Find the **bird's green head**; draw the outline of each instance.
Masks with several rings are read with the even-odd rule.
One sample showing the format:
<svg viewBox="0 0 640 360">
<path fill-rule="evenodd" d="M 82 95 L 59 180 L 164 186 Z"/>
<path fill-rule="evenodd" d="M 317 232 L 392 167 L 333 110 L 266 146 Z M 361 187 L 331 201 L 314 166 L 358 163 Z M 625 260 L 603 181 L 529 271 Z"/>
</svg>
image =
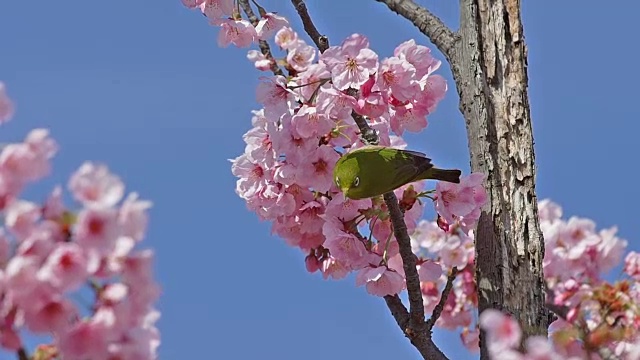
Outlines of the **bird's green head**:
<svg viewBox="0 0 640 360">
<path fill-rule="evenodd" d="M 359 175 L 360 171 L 358 160 L 356 157 L 345 154 L 337 162 L 333 172 L 335 185 L 344 193 L 345 197 L 356 199 L 360 199 L 359 193 L 361 182 Z"/>
</svg>

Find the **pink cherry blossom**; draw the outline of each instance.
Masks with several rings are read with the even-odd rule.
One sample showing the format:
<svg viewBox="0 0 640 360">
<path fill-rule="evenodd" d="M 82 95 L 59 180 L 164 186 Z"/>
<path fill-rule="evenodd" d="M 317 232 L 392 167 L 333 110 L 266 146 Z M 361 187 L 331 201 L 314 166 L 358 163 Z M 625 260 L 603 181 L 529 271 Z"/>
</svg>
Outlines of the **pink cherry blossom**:
<svg viewBox="0 0 640 360">
<path fill-rule="evenodd" d="M 47 175 L 50 171 L 50 165 L 49 161 L 55 153 L 57 149 L 55 142 L 48 137 L 48 131 L 43 129 L 34 129 L 27 136 L 24 143 L 9 144 L 3 147 L 0 157 L 0 170 L 6 174 L 11 176 L 19 181 L 35 181 Z"/>
<path fill-rule="evenodd" d="M 183 0 L 183 4 L 185 1 L 190 2 L 195 2 L 200 8 L 203 14 L 212 21 L 211 22 L 215 24 L 219 23 L 220 19 L 231 16 L 235 8 L 233 0 Z"/>
<path fill-rule="evenodd" d="M 246 20 L 235 20 L 230 18 L 219 21 L 221 27 L 218 38 L 218 45 L 222 47 L 226 47 L 230 44 L 234 44 L 236 46 L 241 48 L 250 46 L 253 42 L 257 40 L 257 36 L 256 29 Z"/>
<path fill-rule="evenodd" d="M 321 55 L 320 59 L 327 67 L 331 73 L 334 86 L 340 90 L 344 90 L 350 87 L 357 89 L 369 79 L 369 75 L 373 74 L 377 71 L 378 65 L 378 58 L 377 54 L 368 48 L 369 44 L 367 38 L 359 34 L 353 34 L 345 39 L 340 46 L 333 46 L 328 49 Z"/>
<path fill-rule="evenodd" d="M 441 265 L 439 263 L 432 261 L 426 261 L 419 265 L 418 270 L 419 277 L 421 282 L 434 282 L 438 280 L 442 276 L 443 272 Z"/>
<path fill-rule="evenodd" d="M 333 124 L 325 114 L 321 112 L 314 106 L 303 105 L 297 113 L 292 118 L 292 124 L 297 133 L 304 138 L 317 137 L 324 135 L 332 129 Z"/>
<path fill-rule="evenodd" d="M 369 265 L 358 272 L 356 276 L 356 286 L 366 285 L 366 289 L 369 294 L 377 296 L 395 295 L 402 291 L 405 285 L 404 278 L 398 273 L 383 266 L 373 267 Z"/>
<path fill-rule="evenodd" d="M 257 33 L 258 38 L 262 40 L 266 40 L 272 36 L 278 31 L 284 27 L 288 27 L 289 23 L 287 19 L 277 14 L 273 13 L 266 13 L 259 21 L 255 28 Z"/>
<path fill-rule="evenodd" d="M 316 52 L 315 48 L 307 44 L 303 40 L 298 40 L 290 46 L 286 59 L 288 64 L 297 71 L 305 71 L 311 64 L 315 58 Z"/>
<path fill-rule="evenodd" d="M 38 279 L 48 283 L 62 291 L 71 291 L 75 290 L 85 281 L 88 274 L 88 266 L 87 256 L 77 243 L 63 243 L 56 246 L 40 269 L 37 274 Z"/>
<path fill-rule="evenodd" d="M 624 260 L 624 270 L 626 274 L 633 278 L 637 281 L 640 281 L 640 253 L 633 251 L 628 253 Z"/>
<path fill-rule="evenodd" d="M 22 240 L 30 235 L 41 216 L 41 208 L 37 205 L 31 202 L 20 200 L 13 202 L 7 207 L 5 215 L 5 225 L 18 240 Z"/>
<path fill-rule="evenodd" d="M 468 327 L 463 329 L 461 333 L 461 340 L 463 344 L 468 351 L 474 352 L 478 352 L 480 348 L 479 347 L 479 329 L 476 328 L 470 329 Z"/>
<path fill-rule="evenodd" d="M 247 155 L 244 154 L 233 160 L 232 173 L 236 176 L 242 176 L 238 179 L 236 191 L 239 195 L 245 198 L 249 198 L 254 196 L 264 190 L 272 179 L 272 172 L 259 164 L 251 161 Z"/>
<path fill-rule="evenodd" d="M 118 216 L 118 222 L 121 229 L 121 235 L 129 237 L 136 241 L 140 241 L 143 239 L 147 229 L 148 219 L 147 211 L 152 207 L 152 202 L 147 200 L 141 200 L 138 193 L 134 192 L 128 195 L 120 208 Z"/>
<path fill-rule="evenodd" d="M 469 214 L 478 208 L 480 208 L 486 203 L 487 199 L 486 191 L 483 186 L 485 175 L 481 173 L 474 173 L 466 177 L 462 177 L 459 184 L 440 182 L 436 183 L 436 211 L 449 223 L 454 223 L 454 216 L 462 217 Z"/>
<path fill-rule="evenodd" d="M 565 358 L 556 353 L 551 342 L 547 338 L 539 336 L 533 336 L 526 339 L 526 350 L 527 352 L 525 356 L 525 360 L 561 360 Z"/>
<path fill-rule="evenodd" d="M 317 99 L 317 104 L 319 110 L 327 113 L 330 117 L 341 119 L 350 117 L 352 109 L 356 106 L 356 98 L 342 92 L 331 86 L 330 86 L 320 88 L 320 90 Z M 353 139 L 350 143 L 354 143 Z"/>
<path fill-rule="evenodd" d="M 291 80 L 291 85 L 298 87 L 293 90 L 301 98 L 303 103 L 310 103 L 313 96 L 318 96 L 315 105 L 321 109 L 321 102 L 318 100 L 319 96 L 318 92 L 325 88 L 329 88 L 330 84 L 326 84 L 321 87 L 323 80 L 330 78 L 330 74 L 323 63 L 313 63 L 308 65 L 305 70 L 298 74 L 299 75 Z M 334 116 L 330 112 L 325 115 Z M 327 111 L 322 110 L 324 114 Z M 321 86 L 320 90 L 317 89 Z"/>
<path fill-rule="evenodd" d="M 4 83 L 0 81 L 0 124 L 4 123 L 10 120 L 14 113 L 14 104 L 8 96 L 6 91 L 6 87 Z"/>
<path fill-rule="evenodd" d="M 284 27 L 276 32 L 275 38 L 275 42 L 280 48 L 285 49 L 289 49 L 297 45 L 298 36 L 296 32 L 292 28 L 288 27 Z"/>
<path fill-rule="evenodd" d="M 447 267 L 464 267 L 468 263 L 470 254 L 473 250 L 466 244 L 470 244 L 470 239 L 462 239 L 458 236 L 454 235 L 447 238 L 444 248 L 440 252 L 441 260 L 443 265 Z"/>
<path fill-rule="evenodd" d="M 27 309 L 24 314 L 25 318 L 25 324 L 30 331 L 36 333 L 58 333 L 64 331 L 71 325 L 78 315 L 78 311 L 73 303 L 69 300 L 58 295 L 50 298 L 45 301 L 40 303 L 32 309 Z"/>
<path fill-rule="evenodd" d="M 360 212 L 371 207 L 371 200 L 367 199 L 357 200 L 346 198 L 342 192 L 340 192 L 334 196 L 327 206 L 326 211 L 327 216 L 332 216 L 345 221 L 349 221 L 354 219 L 362 213 Z"/>
<path fill-rule="evenodd" d="M 381 91 L 389 89 L 393 97 L 401 101 L 411 100 L 420 89 L 420 85 L 415 79 L 415 75 L 416 71 L 414 66 L 405 60 L 395 57 L 385 58 L 380 64 L 380 68 L 377 74 L 377 79 L 373 89 Z"/>
<path fill-rule="evenodd" d="M 553 222 L 560 219 L 562 216 L 562 208 L 557 204 L 548 199 L 544 199 L 538 203 L 538 213 L 541 223 L 548 222 Z"/>
<path fill-rule="evenodd" d="M 428 124 L 426 117 L 425 118 L 426 113 L 417 108 L 412 104 L 403 105 L 396 106 L 390 111 L 391 116 L 390 127 L 396 134 L 401 135 L 403 134 L 405 130 L 413 132 L 418 132 L 424 129 Z"/>
<path fill-rule="evenodd" d="M 199 6 L 207 0 L 181 0 L 184 6 L 185 6 L 189 8 L 194 8 Z"/>
<path fill-rule="evenodd" d="M 71 177 L 69 181 L 69 189 L 73 194 L 75 199 L 87 206 L 102 207 L 111 207 L 118 203 L 122 198 L 124 193 L 124 185 L 119 177 L 111 173 L 106 165 L 89 162 L 85 162 L 80 167 Z"/>
<path fill-rule="evenodd" d="M 248 156 L 248 159 L 254 162 L 261 163 L 264 167 L 273 168 L 276 163 L 277 155 L 273 147 L 273 143 L 271 139 L 271 134 L 276 124 L 269 122 L 265 122 L 262 124 L 258 124 L 243 135 L 243 139 L 246 143 L 245 152 Z"/>
<path fill-rule="evenodd" d="M 79 360 L 87 358 L 102 358 L 108 343 L 109 336 L 109 329 L 105 325 L 88 320 L 79 321 L 67 331 L 60 335 L 58 342 L 59 349 L 63 357 L 70 360 Z"/>
<path fill-rule="evenodd" d="M 305 171 L 304 169 L 303 178 L 299 178 L 300 182 L 303 183 L 312 188 L 316 191 L 323 192 L 329 191 L 334 186 L 333 175 L 333 169 L 340 156 L 332 147 L 324 145 L 317 148 L 315 152 L 307 159 L 308 163 L 304 165 Z"/>
<path fill-rule="evenodd" d="M 321 265 L 321 270 L 324 280 L 330 277 L 335 280 L 342 279 L 347 276 L 350 270 L 341 262 L 335 259 L 335 258 L 331 256 L 324 259 Z"/>
<path fill-rule="evenodd" d="M 447 235 L 443 230 L 438 227 L 436 223 L 424 220 L 421 220 L 418 224 L 412 236 L 412 247 L 414 252 L 418 252 L 422 249 L 435 254 L 440 252 L 445 247 L 447 240 Z"/>
<path fill-rule="evenodd" d="M 428 115 L 436 110 L 437 105 L 444 97 L 447 90 L 447 83 L 443 76 L 437 75 L 432 75 L 423 78 L 418 82 L 420 90 L 416 95 L 413 104 L 414 111 L 420 114 Z"/>
<path fill-rule="evenodd" d="M 518 346 L 521 339 L 522 333 L 518 324 L 515 320 L 499 311 L 494 309 L 487 309 L 480 314 L 479 321 L 480 326 L 486 331 L 487 337 L 487 344 L 491 352 L 495 354 L 504 351 L 512 349 Z"/>
<path fill-rule="evenodd" d="M 426 75 L 429 75 L 435 71 L 440 67 L 441 62 L 433 57 L 429 48 L 416 44 L 415 40 L 411 39 L 397 46 L 394 52 L 394 56 L 407 61 L 416 68 L 416 78 L 422 78 Z"/>
<path fill-rule="evenodd" d="M 258 102 L 264 105 L 264 114 L 265 118 L 274 121 L 279 120 L 283 115 L 288 113 L 290 103 L 294 101 L 296 94 L 287 88 L 286 79 L 282 76 L 279 75 L 271 78 L 262 78 L 263 80 L 258 85 L 256 92 L 256 98 Z"/>
<path fill-rule="evenodd" d="M 269 71 L 271 68 L 272 61 L 270 60 L 261 52 L 257 50 L 249 50 L 247 53 L 247 59 L 254 63 L 257 70 L 264 71 Z"/>
<path fill-rule="evenodd" d="M 78 244 L 83 247 L 89 249 L 94 249 L 102 253 L 108 252 L 112 250 L 118 237 L 120 234 L 120 230 L 117 224 L 118 213 L 116 209 L 109 208 L 103 209 L 96 209 L 86 208 L 78 214 L 76 233 L 75 234 Z"/>
<path fill-rule="evenodd" d="M 345 231 L 345 226 L 341 219 L 331 217 L 327 217 L 322 229 L 322 232 L 326 239 L 323 246 L 328 249 L 336 260 L 355 266 L 361 265 L 364 257 L 367 252 L 363 242 L 353 234 Z"/>
</svg>

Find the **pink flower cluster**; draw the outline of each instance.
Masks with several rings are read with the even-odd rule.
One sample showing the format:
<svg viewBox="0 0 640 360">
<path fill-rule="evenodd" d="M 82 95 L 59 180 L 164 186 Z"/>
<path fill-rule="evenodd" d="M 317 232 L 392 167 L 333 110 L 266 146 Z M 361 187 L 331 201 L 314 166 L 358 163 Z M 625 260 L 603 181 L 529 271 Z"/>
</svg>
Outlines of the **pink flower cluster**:
<svg viewBox="0 0 640 360">
<path fill-rule="evenodd" d="M 398 45 L 392 56 L 382 59 L 370 47 L 366 37 L 355 34 L 320 54 L 291 28 L 285 18 L 260 9 L 261 18 L 255 27 L 241 17 L 230 0 L 182 0 L 186 6 L 200 9 L 214 25 L 220 27 L 218 42 L 220 46 L 248 47 L 260 40 L 272 40 L 284 54 L 281 58 L 270 58 L 255 50 L 249 50 L 247 57 L 259 71 L 272 71 L 274 66 L 283 66 L 289 75 L 264 77 L 257 89 L 257 100 L 264 107 L 253 113 L 252 128 L 243 137 L 246 145 L 244 154 L 232 160 L 232 172 L 238 178 L 236 192 L 261 219 L 273 222 L 273 233 L 306 252 L 305 265 L 309 272 L 320 271 L 325 278 L 340 279 L 355 271 L 356 284 L 366 287 L 369 293 L 379 296 L 399 293 L 405 286 L 403 267 L 385 204 L 381 199 L 346 200 L 333 183 L 332 170 L 341 153 L 364 145 L 351 112 L 364 117 L 379 136 L 381 145 L 403 148 L 407 145 L 402 138 L 405 131 L 418 132 L 426 128 L 428 115 L 433 112 L 447 90 L 445 79 L 434 73 L 440 65 L 427 48 L 410 40 Z M 564 221 L 560 207 L 546 200 L 539 203 L 541 225 L 546 243 L 544 266 L 546 281 L 552 295 L 548 301 L 569 308 L 568 321 L 555 321 L 553 342 L 540 338 L 526 339 L 525 354 L 515 350 L 521 339 L 521 330 L 511 319 L 497 312 L 486 312 L 476 321 L 477 297 L 474 280 L 474 228 L 487 201 L 483 174 L 474 173 L 462 178 L 460 184 L 438 182 L 434 191 L 423 191 L 424 181 L 408 185 L 395 191 L 404 210 L 414 252 L 418 255 L 418 269 L 426 312 L 431 312 L 439 301 L 449 273 L 454 267 L 459 270 L 437 325 L 449 329 L 461 329 L 461 341 L 470 350 L 478 350 L 480 325 L 488 331 L 491 351 L 501 359 L 561 359 L 582 356 L 596 345 L 606 346 L 619 355 L 639 354 L 636 332 L 629 335 L 627 330 L 640 326 L 638 306 L 639 301 L 640 254 L 632 252 L 627 255 L 624 269 L 631 279 L 611 285 L 600 276 L 620 262 L 627 243 L 616 237 L 616 228 L 598 231 L 592 221 L 575 217 Z M 433 222 L 422 220 L 423 204 L 417 197 L 433 198 L 438 218 Z M 589 339 L 575 334 L 591 334 Z"/>
<path fill-rule="evenodd" d="M 288 243 L 308 253 L 305 262 L 308 272 L 321 271 L 325 278 L 341 279 L 355 270 L 357 285 L 365 286 L 369 293 L 380 296 L 400 293 L 405 286 L 402 264 L 385 203 L 380 199 L 346 200 L 333 183 L 333 168 L 341 153 L 364 145 L 359 136 L 360 131 L 352 117 L 352 112 L 362 115 L 378 133 L 382 145 L 404 147 L 405 143 L 400 136 L 406 131 L 419 132 L 427 126 L 426 116 L 434 110 L 447 90 L 445 79 L 434 73 L 441 63 L 431 56 L 429 49 L 410 40 L 398 46 L 391 57 L 380 60 L 363 35 L 355 34 L 321 54 L 301 39 L 284 18 L 272 13 L 265 13 L 256 27 L 239 17 L 225 1 L 185 2 L 189 7 L 199 7 L 214 25 L 220 26 L 219 45 L 224 46 L 231 44 L 242 47 L 258 40 L 268 40 L 272 35 L 279 48 L 286 53 L 281 61 L 291 76 L 264 77 L 257 89 L 257 99 L 264 107 L 254 113 L 251 129 L 243 137 L 246 145 L 244 154 L 232 160 L 232 173 L 238 177 L 236 192 L 261 219 L 273 222 L 273 231 Z M 453 186 L 441 192 L 440 210 L 448 211 L 450 222 L 454 222 L 453 214 L 471 223 L 467 205 L 460 212 L 460 204 L 469 200 L 473 211 L 483 202 L 480 194 L 471 200 L 467 196 L 468 188 L 478 186 L 476 175 L 461 187 Z M 423 203 L 415 200 L 425 183 L 418 182 L 396 190 L 396 195 L 406 203 L 405 218 L 409 231 L 413 231 L 423 212 Z M 248 56 L 260 71 L 269 71 L 274 63 L 253 49 Z M 464 238 L 451 245 L 451 263 L 462 263 L 455 249 L 468 245 Z M 435 281 L 441 277 L 442 269 L 434 276 L 435 265 L 424 264 L 421 273 Z"/>
<path fill-rule="evenodd" d="M 153 278 L 152 268 L 153 254 L 152 250 L 136 250 L 134 245 L 143 240 L 147 224 L 147 211 L 152 203 L 139 199 L 136 193 L 129 194 L 124 200 L 124 183 L 104 166 L 86 161 L 70 178 L 68 188 L 81 207 L 74 213 L 64 205 L 62 188 L 58 185 L 42 205 L 19 198 L 24 186 L 42 178 L 50 172 L 50 160 L 57 151 L 57 145 L 45 129 L 37 129 L 30 132 L 23 142 L 6 145 L 0 153 L 0 208 L 4 216 L 4 225 L 0 230 L 0 344 L 6 350 L 16 351 L 24 347 L 19 332 L 23 329 L 36 334 L 44 334 L 53 337 L 52 345 L 38 348 L 39 355 L 69 359 L 155 359 L 160 339 L 155 323 L 160 314 L 153 306 L 159 294 L 159 288 Z M 11 103 L 0 95 L 0 104 Z M 85 299 L 76 303 L 76 298 Z"/>
<path fill-rule="evenodd" d="M 473 233 L 465 227 L 463 214 L 470 211 L 458 206 L 453 196 L 447 195 L 454 222 L 452 226 L 442 218 L 452 219 L 445 210 L 439 211 L 440 218 L 436 222 L 420 221 L 412 237 L 413 251 L 419 255 L 419 261 L 433 266 L 434 261 L 442 265 L 442 273 L 455 266 L 463 270 L 453 282 L 453 289 L 446 302 L 441 316 L 435 325 L 449 329 L 461 328 L 461 341 L 470 350 L 478 351 L 478 324 L 489 332 L 489 347 L 496 359 L 582 359 L 597 353 L 596 349 L 605 348 L 619 358 L 636 359 L 640 354 L 640 338 L 637 330 L 640 325 L 640 254 L 631 251 L 624 260 L 624 271 L 629 278 L 610 284 L 602 278 L 603 273 L 620 263 L 627 242 L 614 236 L 616 228 L 597 231 L 595 224 L 590 220 L 573 217 L 568 220 L 562 219 L 562 209 L 556 204 L 546 199 L 539 203 L 539 214 L 546 245 L 545 268 L 545 278 L 552 295 L 547 301 L 566 310 L 566 319 L 559 318 L 551 325 L 551 340 L 544 338 L 532 338 L 525 341 L 525 354 L 516 350 L 521 340 L 521 330 L 514 320 L 496 311 L 485 311 L 479 320 L 479 324 L 473 321 L 473 314 L 477 308 L 477 298 L 473 276 L 474 270 Z M 439 300 L 445 283 L 445 275 L 432 281 L 421 278 L 425 312 L 431 312 Z M 456 193 L 469 199 L 486 197 L 479 186 L 472 191 L 464 189 L 464 184 L 474 180 L 467 177 L 458 187 Z M 436 199 L 436 209 L 443 196 L 446 187 L 437 186 Z"/>
</svg>

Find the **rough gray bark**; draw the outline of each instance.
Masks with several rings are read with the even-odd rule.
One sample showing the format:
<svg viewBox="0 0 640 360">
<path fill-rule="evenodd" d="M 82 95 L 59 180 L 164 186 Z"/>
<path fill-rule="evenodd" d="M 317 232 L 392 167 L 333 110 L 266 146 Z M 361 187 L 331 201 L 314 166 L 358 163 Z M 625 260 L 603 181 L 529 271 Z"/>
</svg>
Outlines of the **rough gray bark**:
<svg viewBox="0 0 640 360">
<path fill-rule="evenodd" d="M 535 188 L 535 161 L 531 120 L 527 89 L 528 85 L 526 51 L 522 26 L 520 0 L 460 0 L 461 10 L 460 29 L 453 33 L 436 17 L 426 9 L 409 0 L 376 0 L 384 3 L 393 11 L 406 18 L 419 28 L 443 53 L 450 63 L 460 100 L 460 108 L 466 123 L 472 171 L 486 173 L 485 185 L 489 195 L 489 202 L 483 209 L 476 232 L 476 277 L 479 299 L 479 311 L 495 308 L 513 315 L 522 326 L 524 335 L 547 335 L 548 320 L 543 283 L 542 262 L 544 254 L 544 240 L 539 226 Z M 488 355 L 481 335 L 481 359 L 488 359 Z"/>
</svg>

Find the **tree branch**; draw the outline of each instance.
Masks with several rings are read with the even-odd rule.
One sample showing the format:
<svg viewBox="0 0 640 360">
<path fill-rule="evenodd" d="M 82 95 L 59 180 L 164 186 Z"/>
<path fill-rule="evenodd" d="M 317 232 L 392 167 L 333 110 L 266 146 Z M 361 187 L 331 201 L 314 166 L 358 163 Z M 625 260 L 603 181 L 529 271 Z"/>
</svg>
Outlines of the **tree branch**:
<svg viewBox="0 0 640 360">
<path fill-rule="evenodd" d="M 389 295 L 384 297 L 386 303 L 397 323 L 400 328 L 410 340 L 412 344 L 416 347 L 423 357 L 424 359 L 447 360 L 448 359 L 433 342 L 430 336 L 424 336 L 419 339 L 410 337 L 407 332 L 407 328 L 409 321 L 409 314 L 398 295 L 389 296 Z"/>
<path fill-rule="evenodd" d="M 384 297 L 386 304 L 399 327 L 404 333 L 408 325 L 409 319 L 409 314 L 406 308 L 397 294 L 392 296 L 388 295 Z"/>
<path fill-rule="evenodd" d="M 408 312 L 398 295 L 383 297 L 398 325 L 414 346 L 420 352 L 424 359 L 448 360 L 439 348 L 434 344 L 426 327 L 422 295 L 419 278 L 416 266 L 416 257 L 411 248 L 411 242 L 400 206 L 394 192 L 390 192 L 383 195 L 389 210 L 395 237 L 398 242 L 403 263 L 409 298 L 410 308 Z M 308 12 L 303 0 L 291 0 L 303 23 L 305 30 L 314 42 L 322 54 L 329 46 L 329 41 L 327 37 L 319 33 Z M 377 132 L 369 126 L 365 117 L 352 110 L 352 116 L 360 131 L 362 140 L 368 144 L 379 144 L 379 139 Z M 357 98 L 358 90 L 349 88 L 346 93 Z"/>
<path fill-rule="evenodd" d="M 449 294 L 453 286 L 453 282 L 458 274 L 459 272 L 457 268 L 453 267 L 447 279 L 447 281 L 441 295 L 440 299 L 438 303 L 435 307 L 430 318 L 429 318 L 426 323 L 427 330 L 430 334 L 436 322 L 440 316 L 443 310 Z"/>
<path fill-rule="evenodd" d="M 322 54 L 329 46 L 329 42 L 328 37 L 319 33 L 312 20 L 309 14 L 305 4 L 303 0 L 291 0 L 302 21 L 305 30 L 317 47 Z"/>
<path fill-rule="evenodd" d="M 454 48 L 459 36 L 446 26 L 439 18 L 424 7 L 417 4 L 412 0 L 375 0 L 381 2 L 387 5 L 390 10 L 412 22 L 423 34 L 427 36 L 430 40 L 445 56 L 449 61 L 453 56 Z"/>
<path fill-rule="evenodd" d="M 262 53 L 270 62 L 270 68 L 274 75 L 279 75 L 284 76 L 283 72 L 278 65 L 271 52 L 270 46 L 267 41 L 263 40 L 259 40 L 259 47 Z M 256 24 L 257 25 L 259 21 L 252 9 L 249 3 L 249 0 L 239 0 L 239 3 L 242 7 L 249 20 L 255 28 Z"/>
<path fill-rule="evenodd" d="M 22 347 L 18 349 L 16 353 L 17 357 L 18 360 L 29 360 L 30 357 L 29 356 L 24 348 L 25 347 Z"/>
</svg>

